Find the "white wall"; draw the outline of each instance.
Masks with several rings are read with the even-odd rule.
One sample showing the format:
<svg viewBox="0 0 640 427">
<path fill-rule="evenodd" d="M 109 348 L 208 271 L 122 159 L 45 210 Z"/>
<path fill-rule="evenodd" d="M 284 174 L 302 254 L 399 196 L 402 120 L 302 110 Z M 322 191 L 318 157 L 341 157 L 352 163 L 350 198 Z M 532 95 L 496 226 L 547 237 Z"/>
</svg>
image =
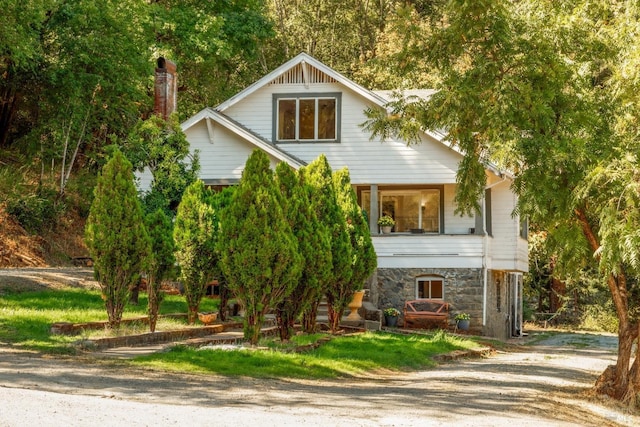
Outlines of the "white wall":
<svg viewBox="0 0 640 427">
<path fill-rule="evenodd" d="M 425 136 L 425 140 L 422 144 L 407 146 L 405 142 L 371 140 L 359 125 L 367 119 L 363 113 L 367 105 L 362 97 L 335 83 L 309 85 L 309 89 L 301 85 L 267 85 L 223 112 L 265 138 L 272 140 L 272 123 L 273 93 L 295 93 L 342 92 L 341 136 L 340 143 L 280 143 L 280 148 L 309 163 L 321 153 L 326 155 L 332 168 L 336 170 L 348 166 L 353 184 L 411 184 L 420 183 L 431 184 L 454 183 L 460 155 L 441 143 Z"/>
</svg>

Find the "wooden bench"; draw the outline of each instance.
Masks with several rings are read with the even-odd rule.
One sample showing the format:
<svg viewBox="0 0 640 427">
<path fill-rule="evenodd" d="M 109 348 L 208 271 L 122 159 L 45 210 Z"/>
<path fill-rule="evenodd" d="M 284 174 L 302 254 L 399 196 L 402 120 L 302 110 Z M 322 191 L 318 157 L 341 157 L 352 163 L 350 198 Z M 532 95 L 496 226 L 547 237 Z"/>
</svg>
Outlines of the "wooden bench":
<svg viewBox="0 0 640 427">
<path fill-rule="evenodd" d="M 403 313 L 404 315 L 404 328 L 411 327 L 411 325 L 422 322 L 423 323 L 435 324 L 444 329 L 448 328 L 449 318 L 449 304 L 441 300 L 419 299 L 421 300 L 411 300 L 405 302 Z"/>
</svg>

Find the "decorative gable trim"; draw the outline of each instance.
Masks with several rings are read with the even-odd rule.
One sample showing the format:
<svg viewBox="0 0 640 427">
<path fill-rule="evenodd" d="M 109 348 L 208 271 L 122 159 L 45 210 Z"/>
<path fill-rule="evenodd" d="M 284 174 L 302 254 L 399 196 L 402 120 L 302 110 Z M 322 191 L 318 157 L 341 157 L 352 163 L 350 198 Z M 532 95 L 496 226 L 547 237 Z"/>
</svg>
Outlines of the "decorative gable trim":
<svg viewBox="0 0 640 427">
<path fill-rule="evenodd" d="M 382 107 L 386 104 L 386 100 L 373 92 L 368 90 L 352 81 L 309 55 L 305 53 L 301 53 L 251 85 L 231 98 L 215 107 L 215 110 L 222 112 L 234 105 L 261 88 L 274 82 L 281 78 L 285 79 L 290 78 L 296 78 L 304 84 L 309 84 L 315 78 L 327 79 L 332 78 L 333 82 L 341 84 L 351 90 L 373 103 Z M 282 77 L 298 66 L 302 71 L 297 76 L 295 71 L 287 77 Z M 307 67 L 307 72 L 303 71 Z"/>
<path fill-rule="evenodd" d="M 281 75 L 269 82 L 270 85 L 295 84 L 304 84 L 307 88 L 309 84 L 324 83 L 337 83 L 336 79 L 323 72 L 317 68 L 304 62 L 296 65 Z"/>
</svg>

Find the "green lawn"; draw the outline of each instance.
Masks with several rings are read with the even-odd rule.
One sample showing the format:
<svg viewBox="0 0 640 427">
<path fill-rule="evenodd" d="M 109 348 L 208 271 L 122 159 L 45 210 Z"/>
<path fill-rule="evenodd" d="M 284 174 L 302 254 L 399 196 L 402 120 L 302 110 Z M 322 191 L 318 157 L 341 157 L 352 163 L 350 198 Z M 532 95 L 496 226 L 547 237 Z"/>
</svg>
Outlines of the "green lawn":
<svg viewBox="0 0 640 427">
<path fill-rule="evenodd" d="M 0 343 L 8 343 L 26 348 L 49 353 L 69 353 L 73 351 L 71 344 L 81 338 L 91 336 L 105 336 L 105 331 L 86 332 L 83 336 L 72 336 L 50 335 L 49 330 L 52 323 L 59 322 L 78 323 L 107 320 L 107 313 L 99 291 L 73 288 L 66 288 L 59 290 L 48 290 L 32 292 L 10 293 L 0 296 Z M 167 295 L 161 305 L 160 313 L 187 313 L 187 306 L 183 296 Z M 141 294 L 138 305 L 127 305 L 122 318 L 146 316 L 148 302 L 145 294 Z M 204 298 L 201 305 L 201 311 L 216 311 L 218 301 Z M 158 330 L 184 325 L 184 322 L 172 320 L 161 320 L 158 324 Z M 138 328 L 136 332 L 144 332 Z"/>
<path fill-rule="evenodd" d="M 132 363 L 167 370 L 196 373 L 211 373 L 229 376 L 245 376 L 259 378 L 317 378 L 356 377 L 372 371 L 393 370 L 398 371 L 428 368 L 436 365 L 430 357 L 456 350 L 478 347 L 477 343 L 469 339 L 463 339 L 439 331 L 431 334 L 421 335 L 405 335 L 380 332 L 368 332 L 363 334 L 333 337 L 330 341 L 307 353 L 298 354 L 270 349 L 252 349 L 224 350 L 196 349 L 180 346 L 166 353 L 159 353 L 134 359 Z"/>
<path fill-rule="evenodd" d="M 406 335 L 380 332 L 331 337 L 329 341 L 310 351 L 299 354 L 291 351 L 294 347 L 309 344 L 328 336 L 321 334 L 295 336 L 292 343 L 284 344 L 275 339 L 266 339 L 261 342 L 261 347 L 238 350 L 201 350 L 180 346 L 168 352 L 137 358 L 129 362 L 134 365 L 173 371 L 218 374 L 230 376 L 248 376 L 258 378 L 329 378 L 362 376 L 368 372 L 414 370 L 434 366 L 431 356 L 479 346 L 471 339 L 464 339 L 439 331 L 429 334 L 418 334 Z M 73 343 L 79 339 L 114 334 L 110 331 L 90 331 L 78 336 L 50 335 L 49 330 L 53 322 L 71 322 L 76 323 L 108 320 L 99 291 L 73 288 L 66 289 L 4 294 L 0 298 L 0 345 L 7 344 L 48 353 L 73 353 Z M 161 313 L 186 313 L 187 309 L 183 296 L 167 296 L 161 307 Z M 139 306 L 127 305 L 123 318 L 137 317 L 146 315 L 147 300 L 145 294 L 141 294 Z M 185 325 L 184 322 L 164 320 L 158 324 L 158 330 L 166 330 Z M 200 311 L 217 311 L 218 300 L 203 299 Z M 145 324 L 136 328 L 136 333 L 147 331 Z"/>
</svg>

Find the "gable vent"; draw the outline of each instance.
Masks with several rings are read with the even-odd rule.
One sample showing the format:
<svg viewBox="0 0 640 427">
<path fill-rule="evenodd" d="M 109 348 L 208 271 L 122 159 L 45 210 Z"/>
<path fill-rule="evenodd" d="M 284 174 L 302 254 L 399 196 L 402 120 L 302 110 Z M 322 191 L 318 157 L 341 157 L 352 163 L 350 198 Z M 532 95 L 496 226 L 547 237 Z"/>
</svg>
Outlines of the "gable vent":
<svg viewBox="0 0 640 427">
<path fill-rule="evenodd" d="M 270 84 L 305 84 L 305 85 L 317 83 L 336 83 L 335 79 L 314 67 L 305 63 L 297 65 L 285 73 L 271 81 Z"/>
</svg>

